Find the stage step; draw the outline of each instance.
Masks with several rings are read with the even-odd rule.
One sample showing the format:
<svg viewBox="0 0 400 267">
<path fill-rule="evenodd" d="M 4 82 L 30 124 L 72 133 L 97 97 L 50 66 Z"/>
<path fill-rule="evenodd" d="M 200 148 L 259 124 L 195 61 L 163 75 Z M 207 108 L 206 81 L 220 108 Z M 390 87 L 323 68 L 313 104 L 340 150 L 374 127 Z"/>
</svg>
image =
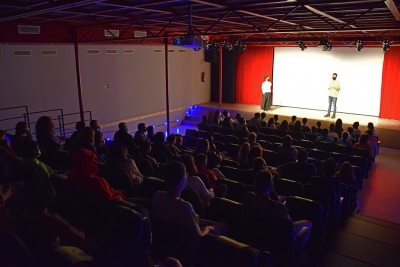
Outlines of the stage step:
<svg viewBox="0 0 400 267">
<path fill-rule="evenodd" d="M 197 130 L 197 124 L 199 123 L 198 121 L 194 121 L 183 119 L 185 120 L 183 120 L 181 125 L 188 126 L 193 128 Z"/>
</svg>

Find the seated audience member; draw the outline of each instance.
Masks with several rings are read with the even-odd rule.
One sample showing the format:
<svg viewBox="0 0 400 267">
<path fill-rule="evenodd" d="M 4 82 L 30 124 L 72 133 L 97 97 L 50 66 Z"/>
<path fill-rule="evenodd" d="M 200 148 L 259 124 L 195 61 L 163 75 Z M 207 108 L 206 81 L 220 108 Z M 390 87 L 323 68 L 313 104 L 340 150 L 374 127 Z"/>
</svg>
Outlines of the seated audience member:
<svg viewBox="0 0 400 267">
<path fill-rule="evenodd" d="M 140 144 L 141 141 L 145 141 L 148 140 L 146 136 L 147 126 L 146 128 L 145 123 L 140 123 L 137 125 L 137 129 L 138 129 L 134 135 L 134 138 L 133 136 L 136 145 Z"/>
<path fill-rule="evenodd" d="M 221 114 L 222 113 L 218 110 L 215 110 L 213 115 L 211 119 L 211 125 L 214 126 L 220 126 L 222 121 Z"/>
<path fill-rule="evenodd" d="M 111 201 L 115 199 L 123 200 L 125 198 L 123 194 L 115 191 L 108 183 L 105 179 L 96 175 L 98 171 L 98 163 L 96 155 L 91 151 L 83 148 L 79 148 L 73 152 L 72 157 L 74 167 L 68 176 L 68 182 L 75 186 L 82 188 L 96 195 L 104 201 Z"/>
<path fill-rule="evenodd" d="M 311 129 L 309 125 L 307 124 L 308 120 L 307 118 L 303 118 L 302 120 L 302 124 L 301 126 L 303 130 L 303 132 L 311 132 Z"/>
<path fill-rule="evenodd" d="M 353 168 L 351 164 L 350 163 L 346 161 L 341 166 L 339 170 L 336 174 L 336 176 L 340 178 L 341 182 L 349 186 L 352 186 L 352 195 L 353 199 L 349 199 L 353 205 L 354 203 L 357 208 L 356 212 L 360 214 L 360 204 L 356 196 L 358 192 L 358 187 L 355 175 L 354 174 Z"/>
<path fill-rule="evenodd" d="M 109 151 L 107 155 L 107 161 L 106 165 L 111 167 L 111 169 L 118 169 L 126 172 L 133 186 L 134 185 L 138 185 L 143 183 L 143 176 L 140 172 L 135 163 L 133 159 L 128 158 L 128 152 L 126 148 L 121 144 L 115 141 L 110 147 Z"/>
<path fill-rule="evenodd" d="M 249 133 L 249 131 L 246 125 L 245 119 L 242 117 L 241 117 L 237 120 L 239 120 L 239 122 L 236 126 L 236 130 L 239 131 L 246 131 L 244 132 Z"/>
<path fill-rule="evenodd" d="M 61 150 L 63 147 L 65 141 L 64 140 L 60 141 L 54 132 L 54 125 L 51 118 L 46 116 L 41 116 L 38 120 L 36 124 L 36 135 L 37 141 L 43 153 L 43 149 L 44 150 L 50 155 L 52 155 L 55 151 L 56 150 Z"/>
<path fill-rule="evenodd" d="M 350 149 L 353 147 L 353 143 L 349 140 L 348 141 L 349 135 L 350 134 L 346 131 L 342 133 L 342 139 L 338 139 L 336 143 L 336 144 L 340 145 L 344 145 Z"/>
<path fill-rule="evenodd" d="M 255 157 L 252 163 L 252 169 L 246 170 L 245 178 L 245 184 L 249 184 L 253 185 L 255 181 L 255 178 L 256 174 L 263 170 L 267 170 L 267 164 L 263 158 L 261 157 Z"/>
<path fill-rule="evenodd" d="M 260 120 L 261 114 L 257 112 L 257 113 L 254 114 L 254 117 L 249 120 L 249 125 L 252 126 L 261 127 L 261 124 Z"/>
<path fill-rule="evenodd" d="M 128 127 L 126 123 L 124 122 L 122 122 L 118 124 L 118 129 L 119 129 L 114 135 L 114 142 L 118 142 L 122 144 L 128 149 L 128 153 L 133 154 L 137 149 L 134 139 L 132 135 L 128 133 Z"/>
<path fill-rule="evenodd" d="M 343 127 L 343 123 L 341 119 L 340 118 L 336 120 L 334 130 L 338 135 L 338 138 L 341 138 L 341 135 L 344 130 Z"/>
<path fill-rule="evenodd" d="M 274 123 L 274 119 L 272 118 L 271 117 L 268 121 L 266 128 L 267 126 L 267 128 L 276 129 L 276 124 Z"/>
<path fill-rule="evenodd" d="M 39 146 L 37 142 L 32 140 L 29 140 L 25 142 L 24 149 L 23 158 L 22 162 L 27 165 L 31 166 L 38 172 L 41 177 L 43 182 L 50 182 L 50 176 L 53 172 L 51 168 L 42 162 L 38 159 L 40 157 L 41 153 Z"/>
<path fill-rule="evenodd" d="M 182 152 L 188 150 L 188 148 L 183 145 L 183 136 L 181 135 L 176 135 L 176 140 L 175 147 L 176 147 Z"/>
<path fill-rule="evenodd" d="M 287 120 L 283 120 L 281 124 L 279 125 L 278 129 L 280 129 L 284 130 L 289 131 L 289 125 Z"/>
<path fill-rule="evenodd" d="M 208 166 L 207 164 L 208 169 L 212 171 L 217 178 L 218 179 L 226 179 L 226 177 L 221 172 L 218 168 L 219 168 L 222 160 L 222 158 L 220 155 L 214 154 L 210 154 L 208 157 Z"/>
<path fill-rule="evenodd" d="M 147 159 L 151 164 L 154 171 L 157 173 L 159 169 L 159 165 L 157 161 L 152 157 L 150 156 L 152 147 L 151 148 L 151 143 L 148 141 L 142 141 L 140 144 L 140 146 L 137 154 L 135 155 L 141 158 Z"/>
<path fill-rule="evenodd" d="M 200 153 L 204 153 L 208 155 L 215 154 L 222 155 L 216 148 L 214 143 L 213 142 L 213 138 L 211 137 L 210 141 L 207 139 L 201 139 L 198 143 L 198 145 L 195 153 L 197 154 Z"/>
<path fill-rule="evenodd" d="M 321 176 L 314 176 L 312 179 L 312 184 L 335 190 L 337 200 L 339 201 L 339 200 L 341 196 L 341 182 L 339 177 L 335 177 L 335 174 L 337 170 L 338 166 L 336 162 L 335 162 L 333 158 L 329 158 L 324 161 L 320 162 L 322 163 L 322 170 Z"/>
<path fill-rule="evenodd" d="M 251 132 L 248 136 L 248 142 L 250 146 L 250 149 L 255 146 L 257 146 L 261 147 L 261 146 L 257 141 L 257 134 L 253 132 Z"/>
<path fill-rule="evenodd" d="M 209 124 L 207 116 L 202 116 L 202 120 L 201 124 L 204 125 L 210 126 L 209 125 L 211 124 Z"/>
<path fill-rule="evenodd" d="M 164 132 L 157 132 L 154 137 L 152 146 L 152 150 L 155 151 L 160 151 L 164 153 L 168 160 L 172 158 L 174 155 L 170 149 L 165 143 L 165 136 Z"/>
<path fill-rule="evenodd" d="M 260 116 L 261 127 L 267 127 L 267 123 L 266 114 L 265 112 L 262 112 Z"/>
<path fill-rule="evenodd" d="M 290 219 L 289 212 L 283 204 L 278 202 L 271 199 L 270 194 L 273 188 L 273 182 L 272 175 L 268 170 L 264 170 L 259 172 L 256 176 L 254 186 L 256 187 L 257 193 L 249 192 L 245 195 L 243 202 L 243 209 L 260 218 L 277 218 L 281 217 L 285 218 Z M 303 248 L 307 242 L 309 238 L 312 226 L 311 222 L 307 220 L 293 222 L 293 226 L 297 235 L 304 228 L 308 229 L 302 237 L 301 241 Z"/>
<path fill-rule="evenodd" d="M 242 114 L 241 113 L 237 113 L 235 116 L 235 120 L 232 122 L 235 124 L 239 124 L 239 120 L 242 116 Z"/>
<path fill-rule="evenodd" d="M 207 169 L 206 168 L 206 167 L 208 163 L 208 158 L 207 154 L 201 153 L 200 153 L 195 156 L 195 164 L 197 168 L 198 172 L 203 173 L 207 175 L 209 181 L 210 187 L 214 188 L 216 186 L 216 182 L 218 178 L 216 176 L 211 170 Z"/>
<path fill-rule="evenodd" d="M 189 189 L 195 192 L 199 195 L 202 206 L 203 209 L 209 206 L 211 199 L 215 196 L 213 188 L 207 189 L 205 185 L 201 179 L 197 176 L 198 172 L 194 162 L 194 159 L 192 155 L 188 154 L 183 154 L 181 158 L 181 160 L 184 164 L 186 168 L 186 171 L 188 175 L 186 187 L 185 188 Z"/>
<path fill-rule="evenodd" d="M 222 122 L 222 128 L 234 129 L 233 123 L 231 119 L 229 118 L 231 117 L 225 117 Z"/>
<path fill-rule="evenodd" d="M 247 156 L 250 150 L 250 144 L 247 142 L 246 142 L 241 145 L 243 146 L 241 146 L 237 156 L 237 160 L 239 163 L 243 162 L 247 162 Z"/>
<path fill-rule="evenodd" d="M 0 155 L 3 159 L 8 164 L 14 160 L 12 159 L 16 159 L 17 155 L 15 153 L 12 149 L 9 141 L 5 138 L 6 134 L 6 131 L 0 130 Z"/>
<path fill-rule="evenodd" d="M 98 160 L 102 163 L 104 162 L 104 157 L 100 155 L 97 151 L 96 147 L 94 145 L 94 137 L 95 133 L 91 127 L 85 127 L 74 141 L 72 144 L 72 152 L 77 149 L 80 148 L 84 148 L 89 150 L 96 154 Z"/>
<path fill-rule="evenodd" d="M 372 131 L 372 135 L 370 136 L 376 136 L 376 132 L 374 128 L 374 124 L 371 122 L 369 122 L 367 126 L 367 130 L 371 130 Z"/>
<path fill-rule="evenodd" d="M 315 135 L 321 135 L 319 134 L 321 133 L 317 132 L 317 128 L 314 126 L 312 126 L 311 129 L 311 133 Z"/>
<path fill-rule="evenodd" d="M 90 122 L 90 126 L 96 133 L 96 131 L 100 131 L 100 126 L 97 120 L 91 120 Z"/>
<path fill-rule="evenodd" d="M 302 132 L 303 132 L 303 129 L 301 125 L 301 122 L 297 120 L 294 125 L 292 129 L 291 130 L 291 131 Z"/>
<path fill-rule="evenodd" d="M 322 134 L 322 130 L 323 130 L 321 127 L 322 124 L 321 121 L 318 121 L 317 123 L 317 127 L 316 132 Z"/>
<path fill-rule="evenodd" d="M 325 142 L 333 144 L 335 143 L 335 140 L 333 138 L 328 136 L 329 131 L 328 130 L 327 128 L 324 128 L 321 133 L 321 136 L 318 136 L 316 140 L 316 142 L 322 141 Z"/>
<path fill-rule="evenodd" d="M 371 144 L 372 147 L 374 152 L 374 157 L 376 157 L 377 156 L 379 151 L 378 148 L 379 148 L 378 145 L 378 139 L 374 136 L 373 135 L 373 131 L 370 129 L 366 130 L 365 133 L 369 136 L 368 143 Z"/>
<path fill-rule="evenodd" d="M 96 148 L 98 154 L 103 155 L 107 154 L 108 152 L 109 147 L 104 143 L 106 143 L 105 140 L 104 136 L 102 132 L 97 132 L 99 133 L 95 133 L 94 142 L 94 144 Z"/>
<path fill-rule="evenodd" d="M 278 147 L 278 155 L 280 155 L 290 160 L 291 161 L 295 161 L 297 158 L 297 153 L 298 153 L 297 149 L 292 146 L 292 139 L 290 135 L 286 135 L 283 139 L 283 140 L 282 144 Z"/>
<path fill-rule="evenodd" d="M 187 183 L 187 177 L 185 165 L 181 162 L 172 161 L 166 165 L 164 179 L 167 186 L 167 192 L 159 191 L 154 194 L 152 200 L 152 213 L 156 219 L 165 221 L 179 225 L 179 227 L 184 233 L 184 237 L 187 242 L 191 244 L 195 244 L 199 243 L 202 237 L 207 234 L 223 234 L 222 227 L 219 223 L 202 219 L 196 215 L 191 204 L 181 199 L 180 196 Z"/>
<path fill-rule="evenodd" d="M 250 148 L 250 149 L 245 162 L 240 162 L 240 168 L 243 169 L 248 169 L 252 168 L 253 160 L 257 157 L 263 157 L 263 150 L 261 146 L 254 146 Z"/>
<path fill-rule="evenodd" d="M 369 136 L 366 134 L 362 134 L 361 136 L 360 134 L 359 140 L 355 145 L 354 143 L 354 147 L 360 149 L 364 149 L 369 151 L 371 161 L 373 158 L 374 160 L 374 154 L 375 156 L 372 145 L 369 143 L 368 142 Z"/>
<path fill-rule="evenodd" d="M 173 155 L 178 155 L 182 152 L 174 145 L 176 144 L 176 140 L 177 136 L 175 134 L 171 134 L 166 138 L 167 140 L 167 144 L 168 142 L 167 146 L 171 151 Z"/>
<path fill-rule="evenodd" d="M 348 126 L 347 131 L 349 134 L 348 140 L 352 141 L 356 141 L 357 139 L 354 133 L 354 131 L 353 127 L 349 127 Z"/>
<path fill-rule="evenodd" d="M 361 131 L 359 129 L 359 122 L 357 121 L 353 123 L 353 129 L 354 133 L 357 137 L 361 135 Z"/>
<path fill-rule="evenodd" d="M 75 140 L 83 129 L 84 128 L 86 127 L 85 121 L 78 121 L 75 126 L 76 130 L 77 131 L 74 131 L 70 138 L 73 142 Z"/>
<path fill-rule="evenodd" d="M 228 110 L 224 110 L 226 111 L 223 111 L 223 119 L 228 118 L 230 119 L 233 124 L 233 120 L 230 118 L 230 114 Z"/>
<path fill-rule="evenodd" d="M 32 134 L 30 133 L 28 124 L 26 122 L 22 121 L 16 124 L 15 129 L 15 134 L 11 140 L 11 146 L 14 152 L 19 156 L 23 153 L 22 149 L 24 145 L 24 143 L 28 140 L 32 140 L 33 138 Z"/>
<path fill-rule="evenodd" d="M 275 114 L 273 118 L 274 118 L 274 124 L 278 127 L 280 125 L 279 118 L 278 114 Z"/>
<path fill-rule="evenodd" d="M 152 142 L 155 134 L 154 129 L 154 127 L 152 126 L 148 126 L 147 129 L 147 133 L 146 138 L 151 142 Z"/>
<path fill-rule="evenodd" d="M 289 122 L 289 126 L 294 126 L 297 119 L 297 115 L 296 117 L 295 115 L 291 117 L 291 122 Z"/>
<path fill-rule="evenodd" d="M 300 149 L 297 154 L 297 162 L 290 162 L 285 164 L 278 167 L 277 171 L 281 176 L 290 180 L 296 181 L 301 183 L 305 185 L 306 183 L 310 183 L 312 177 L 316 175 L 317 171 L 316 166 L 312 163 L 308 163 L 308 155 L 306 149 Z"/>
</svg>

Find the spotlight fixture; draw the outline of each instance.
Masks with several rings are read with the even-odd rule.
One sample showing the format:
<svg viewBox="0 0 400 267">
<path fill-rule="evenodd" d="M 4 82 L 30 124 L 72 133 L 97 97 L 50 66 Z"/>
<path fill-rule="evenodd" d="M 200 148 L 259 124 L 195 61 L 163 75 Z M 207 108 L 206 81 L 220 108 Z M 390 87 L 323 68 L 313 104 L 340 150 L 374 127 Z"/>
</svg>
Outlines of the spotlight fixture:
<svg viewBox="0 0 400 267">
<path fill-rule="evenodd" d="M 235 40 L 232 44 L 234 49 L 237 50 L 238 53 L 240 53 L 244 52 L 245 48 L 246 50 L 246 45 L 245 45 L 239 41 L 237 40 L 236 42 Z"/>
<path fill-rule="evenodd" d="M 308 48 L 307 47 L 302 41 L 303 40 L 297 40 L 296 42 L 302 51 L 303 51 Z"/>
<path fill-rule="evenodd" d="M 363 48 L 363 44 L 362 40 L 357 40 L 356 45 L 356 49 L 357 51 L 361 51 Z"/>
<path fill-rule="evenodd" d="M 233 49 L 233 46 L 226 41 L 221 41 L 221 47 L 222 47 L 230 51 Z"/>
<path fill-rule="evenodd" d="M 323 39 L 320 41 L 320 45 L 323 46 L 323 50 L 326 51 L 330 51 L 332 48 L 332 43 L 330 43 L 327 39 Z"/>
<path fill-rule="evenodd" d="M 383 52 L 387 52 L 388 51 L 390 47 L 390 43 L 388 39 L 384 39 L 386 40 L 383 40 L 381 44 L 382 50 Z"/>
<path fill-rule="evenodd" d="M 214 41 L 210 41 L 204 45 L 204 49 L 207 51 L 213 50 L 217 50 L 217 52 L 220 48 L 219 44 L 218 46 Z"/>
</svg>

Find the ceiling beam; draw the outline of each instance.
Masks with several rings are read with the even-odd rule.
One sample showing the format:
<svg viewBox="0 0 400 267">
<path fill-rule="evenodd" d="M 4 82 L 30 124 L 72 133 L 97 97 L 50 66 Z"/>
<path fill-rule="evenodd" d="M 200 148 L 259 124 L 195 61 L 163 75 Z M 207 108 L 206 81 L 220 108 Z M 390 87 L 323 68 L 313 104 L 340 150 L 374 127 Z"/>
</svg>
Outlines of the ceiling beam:
<svg viewBox="0 0 400 267">
<path fill-rule="evenodd" d="M 400 21 L 400 15 L 399 11 L 396 6 L 396 5 L 393 0 L 386 0 L 385 3 L 386 5 L 392 13 L 394 17 L 395 17 L 397 21 Z"/>
</svg>

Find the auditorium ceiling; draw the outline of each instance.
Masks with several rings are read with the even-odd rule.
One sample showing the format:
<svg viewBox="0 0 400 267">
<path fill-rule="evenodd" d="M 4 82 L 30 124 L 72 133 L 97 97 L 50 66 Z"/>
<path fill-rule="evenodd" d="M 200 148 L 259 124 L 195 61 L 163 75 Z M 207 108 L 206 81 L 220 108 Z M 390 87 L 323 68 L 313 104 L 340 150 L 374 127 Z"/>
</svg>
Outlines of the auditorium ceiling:
<svg viewBox="0 0 400 267">
<path fill-rule="evenodd" d="M 362 40 L 365 46 L 381 46 L 381 41 L 388 39 L 392 45 L 400 44 L 400 0 L 328 0 L 275 0 L 271 1 L 229 0 L 212 1 L 208 0 L 193 0 L 189 1 L 175 0 L 54 0 L 47 1 L 39 0 L 1 0 L 0 5 L 0 43 L 89 43 L 108 42 L 150 44 L 167 42 L 172 43 L 172 39 L 188 34 L 200 37 L 207 41 L 221 41 L 232 42 L 239 41 L 247 45 L 297 46 L 296 41 L 301 40 L 309 46 L 317 46 L 321 39 L 327 39 L 336 46 L 353 46 L 358 39 Z M 22 26 L 40 26 L 38 27 L 20 27 Z"/>
</svg>

